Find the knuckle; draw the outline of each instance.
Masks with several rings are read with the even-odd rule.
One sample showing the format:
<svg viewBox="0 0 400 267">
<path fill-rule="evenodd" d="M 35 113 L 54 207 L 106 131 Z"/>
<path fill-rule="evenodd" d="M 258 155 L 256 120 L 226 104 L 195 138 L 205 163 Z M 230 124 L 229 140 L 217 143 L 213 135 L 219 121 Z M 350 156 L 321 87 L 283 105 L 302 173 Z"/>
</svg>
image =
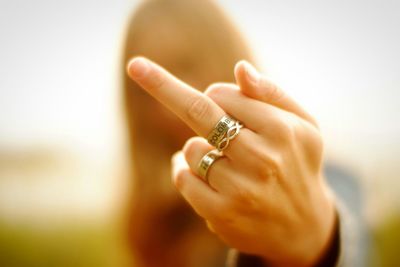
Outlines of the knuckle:
<svg viewBox="0 0 400 267">
<path fill-rule="evenodd" d="M 259 170 L 259 175 L 265 180 L 271 180 L 278 179 L 276 178 L 283 176 L 280 174 L 280 170 L 278 166 L 278 163 L 274 163 Z"/>
<path fill-rule="evenodd" d="M 283 123 L 281 125 L 281 133 L 286 141 L 288 141 L 292 140 L 295 135 L 296 131 L 296 125 L 293 125 L 295 124 L 289 122 L 283 121 Z"/>
<path fill-rule="evenodd" d="M 195 122 L 197 121 L 201 121 L 205 119 L 209 116 L 211 115 L 211 106 L 210 102 L 206 100 L 203 96 L 199 95 L 195 96 L 188 99 L 187 106 L 187 117 L 191 120 Z"/>
<path fill-rule="evenodd" d="M 188 172 L 187 174 L 187 170 L 183 169 L 180 169 L 182 170 L 178 170 L 174 175 L 173 174 L 172 181 L 175 187 L 179 190 L 180 190 L 183 188 Z"/>
<path fill-rule="evenodd" d="M 281 116 L 281 117 L 274 125 L 274 130 L 276 133 L 280 144 L 285 146 L 293 143 L 295 139 L 297 127 L 297 125 L 296 121 L 291 119 L 286 116 Z"/>
<path fill-rule="evenodd" d="M 160 88 L 164 87 L 164 86 L 166 82 L 166 77 L 161 72 L 157 71 L 153 71 L 153 73 L 151 81 L 151 88 L 154 90 L 160 89 Z"/>
<path fill-rule="evenodd" d="M 242 207 L 243 208 L 247 211 L 255 211 L 258 205 L 257 202 L 256 197 L 253 192 L 249 189 L 243 186 L 241 187 L 236 187 L 234 192 L 233 195 L 233 200 L 237 208 L 238 209 L 242 211 Z"/>
<path fill-rule="evenodd" d="M 277 102 L 284 97 L 285 93 L 282 89 L 273 83 L 267 81 L 263 81 L 264 85 L 264 87 L 268 87 L 268 90 L 266 91 L 265 98 L 266 102 Z"/>
<path fill-rule="evenodd" d="M 324 149 L 324 142 L 321 132 L 317 131 L 315 131 L 315 139 L 314 137 L 315 146 L 317 150 L 322 152 Z"/>
<path fill-rule="evenodd" d="M 272 112 L 266 121 L 259 129 L 269 137 L 276 141 L 276 144 L 281 145 L 286 145 L 294 140 L 295 132 L 297 127 L 295 121 L 290 118 L 287 114 L 282 114 L 279 112 Z"/>
<path fill-rule="evenodd" d="M 317 129 L 313 127 L 306 127 L 298 131 L 297 136 L 298 134 L 298 140 L 301 140 L 302 144 L 305 149 L 304 153 L 309 156 L 310 162 L 319 164 L 323 156 L 322 156 L 324 149 L 324 143 L 323 138 L 321 132 Z"/>
<path fill-rule="evenodd" d="M 274 153 L 270 152 L 269 153 L 265 150 L 257 148 L 254 148 L 252 152 L 254 160 L 256 163 L 256 169 L 258 176 L 264 180 L 266 179 L 270 179 L 275 177 L 280 176 L 280 172 L 281 160 L 278 153 Z"/>
<path fill-rule="evenodd" d="M 314 145 L 314 162 L 318 162 L 319 163 L 321 161 L 324 149 L 324 144 L 322 136 L 319 134 L 318 133 L 318 138 L 314 138 L 313 140 L 314 142 L 313 147 Z"/>
<path fill-rule="evenodd" d="M 308 114 L 308 118 L 311 124 L 314 125 L 317 130 L 321 129 L 320 128 L 320 126 L 317 120 L 314 116 Z"/>
<path fill-rule="evenodd" d="M 196 153 L 198 149 L 196 146 L 197 142 L 199 141 L 198 138 L 194 137 L 187 140 L 182 150 L 184 155 L 186 159 L 189 159 L 193 158 Z"/>
<path fill-rule="evenodd" d="M 224 89 L 226 86 L 225 84 L 221 83 L 214 83 L 210 85 L 209 85 L 205 91 L 204 94 L 213 99 L 215 97 L 216 97 L 221 94 Z"/>
</svg>

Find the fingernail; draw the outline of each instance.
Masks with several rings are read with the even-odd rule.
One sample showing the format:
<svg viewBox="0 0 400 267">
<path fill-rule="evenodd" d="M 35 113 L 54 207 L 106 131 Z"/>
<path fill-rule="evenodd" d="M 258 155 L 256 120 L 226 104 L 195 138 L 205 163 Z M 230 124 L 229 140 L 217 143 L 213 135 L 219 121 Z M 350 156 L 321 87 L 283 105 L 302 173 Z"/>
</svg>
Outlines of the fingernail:
<svg viewBox="0 0 400 267">
<path fill-rule="evenodd" d="M 258 71 L 249 63 L 247 62 L 245 62 L 245 67 L 247 78 L 248 78 L 250 82 L 254 83 L 258 83 L 259 79 L 260 79 L 260 75 Z"/>
<path fill-rule="evenodd" d="M 145 76 L 150 68 L 150 67 L 147 61 L 143 58 L 138 57 L 131 60 L 128 65 L 128 74 L 129 74 L 131 78 L 141 78 Z"/>
</svg>

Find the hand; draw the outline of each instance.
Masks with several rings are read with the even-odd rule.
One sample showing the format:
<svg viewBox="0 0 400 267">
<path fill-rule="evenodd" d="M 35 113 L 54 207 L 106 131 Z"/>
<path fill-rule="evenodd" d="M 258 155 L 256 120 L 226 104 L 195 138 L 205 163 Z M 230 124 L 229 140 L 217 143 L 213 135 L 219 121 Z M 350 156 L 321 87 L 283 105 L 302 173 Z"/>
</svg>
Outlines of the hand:
<svg viewBox="0 0 400 267">
<path fill-rule="evenodd" d="M 335 216 L 334 202 L 324 181 L 321 170 L 323 147 L 322 139 L 314 119 L 295 102 L 280 89 L 270 82 L 246 62 L 239 62 L 235 69 L 235 76 L 238 84 L 213 84 L 203 94 L 174 77 L 155 63 L 143 58 L 135 58 L 129 63 L 128 74 L 149 93 L 177 115 L 200 136 L 206 137 L 223 115 L 229 114 L 243 123 L 245 127 L 223 152 L 225 156 L 214 163 L 210 169 L 207 183 L 196 175 L 198 164 L 203 156 L 214 148 L 201 137 L 195 137 L 188 140 L 182 151 L 173 157 L 173 181 L 177 188 L 198 214 L 206 220 L 210 229 L 229 245 L 243 252 L 258 255 L 268 262 L 278 266 L 310 266 L 316 263 L 328 248 L 334 228 Z"/>
</svg>

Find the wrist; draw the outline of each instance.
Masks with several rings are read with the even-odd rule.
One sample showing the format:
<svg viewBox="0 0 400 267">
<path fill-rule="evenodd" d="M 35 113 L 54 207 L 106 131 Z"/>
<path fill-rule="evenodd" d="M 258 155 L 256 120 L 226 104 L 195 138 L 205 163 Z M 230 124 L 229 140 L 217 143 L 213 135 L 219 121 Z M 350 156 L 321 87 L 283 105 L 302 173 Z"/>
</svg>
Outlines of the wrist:
<svg viewBox="0 0 400 267">
<path fill-rule="evenodd" d="M 338 220 L 335 205 L 335 201 L 330 188 L 326 184 L 323 176 L 320 180 L 320 187 L 318 191 L 320 196 L 316 210 L 317 218 L 318 218 L 317 222 L 311 230 L 310 228 L 310 233 L 315 233 L 314 244 L 309 244 L 310 249 L 308 250 L 309 254 L 304 266 L 319 266 L 319 264 L 325 256 L 331 249 L 335 242 L 335 238 L 337 233 Z"/>
<path fill-rule="evenodd" d="M 319 263 L 325 259 L 327 255 L 331 254 L 335 245 L 337 234 L 338 220 L 333 196 L 329 188 L 322 183 L 322 188 L 315 189 L 315 205 L 309 208 L 313 210 L 313 216 L 305 216 L 303 230 L 300 230 L 297 237 L 293 236 L 293 240 L 288 240 L 287 243 L 286 252 L 281 257 L 273 258 L 260 256 L 263 260 L 265 266 L 296 266 L 300 267 L 307 266 L 320 266 Z"/>
<path fill-rule="evenodd" d="M 308 244 L 309 249 L 305 251 L 305 260 L 301 266 L 320 266 L 319 264 L 332 249 L 335 245 L 337 235 L 338 223 L 338 219 L 335 205 L 335 201 L 332 192 L 325 182 L 323 176 L 320 180 L 320 187 L 317 191 L 319 196 L 320 196 L 317 207 L 314 208 L 317 215 L 317 223 L 309 231 L 310 237 L 314 232 L 314 241 L 309 243 Z"/>
</svg>

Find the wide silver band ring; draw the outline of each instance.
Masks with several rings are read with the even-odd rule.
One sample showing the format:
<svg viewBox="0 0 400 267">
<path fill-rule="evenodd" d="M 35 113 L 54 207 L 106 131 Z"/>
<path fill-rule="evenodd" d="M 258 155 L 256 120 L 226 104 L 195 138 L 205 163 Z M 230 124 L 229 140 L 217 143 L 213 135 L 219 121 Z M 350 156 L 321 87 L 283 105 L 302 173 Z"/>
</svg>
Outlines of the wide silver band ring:
<svg viewBox="0 0 400 267">
<path fill-rule="evenodd" d="M 221 152 L 216 149 L 214 149 L 205 154 L 199 163 L 197 171 L 199 176 L 208 183 L 208 179 L 207 175 L 210 168 L 213 163 L 220 158 L 224 156 L 223 155 L 222 152 Z"/>
<path fill-rule="evenodd" d="M 208 141 L 211 145 L 216 147 L 226 135 L 229 129 L 233 127 L 235 124 L 236 120 L 231 117 L 228 115 L 224 115 L 218 122 L 210 133 L 207 138 Z"/>
</svg>

